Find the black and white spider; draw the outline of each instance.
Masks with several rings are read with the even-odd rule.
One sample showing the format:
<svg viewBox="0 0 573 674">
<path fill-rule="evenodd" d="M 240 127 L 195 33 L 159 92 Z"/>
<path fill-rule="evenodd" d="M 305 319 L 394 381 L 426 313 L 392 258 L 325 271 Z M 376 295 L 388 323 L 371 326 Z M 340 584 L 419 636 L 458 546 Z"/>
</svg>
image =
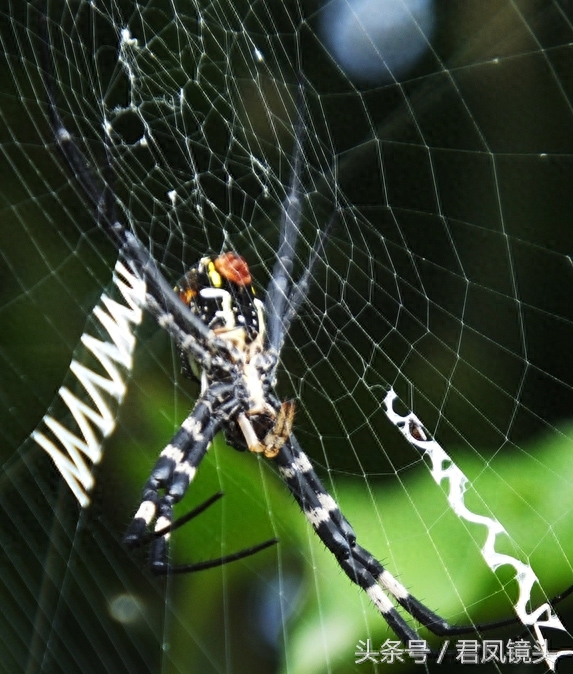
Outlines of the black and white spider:
<svg viewBox="0 0 573 674">
<path fill-rule="evenodd" d="M 294 403 L 279 401 L 274 392 L 277 365 L 285 336 L 306 295 L 314 266 L 330 225 L 326 226 L 299 281 L 293 282 L 292 272 L 301 214 L 301 138 L 303 125 L 300 119 L 296 130 L 292 177 L 283 209 L 277 255 L 264 303 L 254 295 L 248 266 L 242 257 L 232 252 L 201 258 L 174 287 L 163 277 L 147 248 L 114 215 L 114 198 L 108 187 L 102 188 L 90 172 L 86 158 L 58 114 L 46 28 L 44 24 L 44 78 L 52 133 L 71 171 L 96 210 L 100 226 L 106 231 L 133 272 L 147 284 L 146 308 L 176 343 L 185 373 L 199 375 L 202 391 L 192 410 L 168 445 L 163 449 L 144 488 L 141 502 L 124 539 L 130 547 L 150 543 L 150 561 L 153 571 L 160 574 L 193 571 L 218 565 L 249 555 L 275 542 L 271 541 L 222 558 L 201 563 L 176 566 L 168 564 L 168 534 L 219 498 L 217 494 L 188 515 L 173 523 L 173 506 L 184 496 L 216 433 L 223 431 L 231 447 L 261 453 L 273 463 L 311 525 L 349 579 L 364 590 L 402 643 L 420 638 L 396 607 L 394 602 L 436 635 L 445 636 L 477 631 L 485 626 L 452 626 L 409 593 L 407 589 L 358 542 L 354 530 L 320 480 L 292 431 Z M 514 623 L 514 617 L 484 628 Z"/>
</svg>

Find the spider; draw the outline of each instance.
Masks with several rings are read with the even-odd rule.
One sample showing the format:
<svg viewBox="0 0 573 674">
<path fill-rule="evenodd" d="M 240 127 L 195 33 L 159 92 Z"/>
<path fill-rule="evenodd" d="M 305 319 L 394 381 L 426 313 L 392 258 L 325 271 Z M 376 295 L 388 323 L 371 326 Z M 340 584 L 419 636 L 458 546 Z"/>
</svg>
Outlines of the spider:
<svg viewBox="0 0 573 674">
<path fill-rule="evenodd" d="M 124 537 L 127 546 L 150 545 L 150 566 L 156 574 L 190 572 L 213 567 L 250 555 L 276 542 L 274 539 L 231 555 L 194 564 L 172 565 L 168 562 L 168 538 L 172 532 L 221 497 L 218 493 L 187 515 L 173 522 L 173 506 L 183 498 L 217 432 L 223 431 L 230 446 L 238 450 L 260 453 L 275 466 L 311 526 L 350 580 L 364 590 L 398 638 L 405 644 L 420 638 L 395 604 L 439 637 L 491 629 L 516 622 L 516 617 L 480 626 L 451 625 L 414 597 L 372 554 L 358 543 L 354 530 L 320 480 L 293 432 L 294 402 L 280 402 L 274 393 L 277 366 L 285 336 L 308 292 L 312 272 L 334 218 L 329 221 L 313 249 L 308 265 L 296 283 L 291 278 L 301 216 L 302 113 L 296 125 L 292 175 L 282 214 L 277 254 L 264 302 L 256 297 L 247 261 L 234 252 L 203 256 L 174 287 L 163 277 L 150 253 L 132 232 L 115 217 L 113 195 L 108 185 L 100 186 L 78 144 L 64 124 L 58 112 L 46 21 L 42 18 L 43 52 L 43 75 L 52 134 L 72 174 L 95 209 L 99 225 L 105 230 L 134 274 L 147 283 L 146 308 L 174 341 L 181 356 L 183 374 L 201 379 L 201 393 L 187 418 L 161 453 L 143 489 L 140 505 Z"/>
</svg>

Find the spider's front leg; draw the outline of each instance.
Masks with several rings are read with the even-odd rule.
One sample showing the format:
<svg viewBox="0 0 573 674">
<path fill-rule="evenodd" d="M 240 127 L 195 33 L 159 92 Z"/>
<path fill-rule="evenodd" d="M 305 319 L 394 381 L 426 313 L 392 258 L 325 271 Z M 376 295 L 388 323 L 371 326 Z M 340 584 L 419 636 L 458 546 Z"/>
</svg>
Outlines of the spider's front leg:
<svg viewBox="0 0 573 674">
<path fill-rule="evenodd" d="M 161 453 L 144 487 L 140 505 L 124 537 L 125 544 L 129 547 L 136 547 L 149 539 L 148 530 L 154 520 L 156 532 L 169 529 L 173 516 L 173 505 L 182 499 L 197 471 L 198 467 L 215 435 L 220 428 L 237 409 L 233 385 L 228 383 L 218 383 L 208 387 L 196 403 L 192 411 L 170 442 Z M 167 562 L 167 546 L 169 531 L 165 535 L 153 537 L 151 542 L 150 559 L 152 570 L 159 573 L 163 572 Z"/>
</svg>

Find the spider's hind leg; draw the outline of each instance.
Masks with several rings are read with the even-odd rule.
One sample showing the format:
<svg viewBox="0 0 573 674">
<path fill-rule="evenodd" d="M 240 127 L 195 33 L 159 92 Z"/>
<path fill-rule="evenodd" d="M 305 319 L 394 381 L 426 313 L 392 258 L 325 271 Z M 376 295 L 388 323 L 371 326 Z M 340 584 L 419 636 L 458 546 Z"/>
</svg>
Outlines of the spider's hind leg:
<svg viewBox="0 0 573 674">
<path fill-rule="evenodd" d="M 172 506 L 182 498 L 195 475 L 198 467 L 215 435 L 226 418 L 227 399 L 232 395 L 232 389 L 228 384 L 211 386 L 199 399 L 194 408 L 170 442 L 161 453 L 143 489 L 141 503 L 124 537 L 124 543 L 129 547 L 136 547 L 145 539 L 148 529 L 155 519 L 155 530 L 170 526 L 172 519 Z"/>
<path fill-rule="evenodd" d="M 187 565 L 170 565 L 168 561 L 168 546 L 170 533 L 197 516 L 223 495 L 216 494 L 192 511 L 173 522 L 173 507 L 185 494 L 197 471 L 199 465 L 216 433 L 236 413 L 238 404 L 233 395 L 233 385 L 225 383 L 211 385 L 198 400 L 192 412 L 160 455 L 143 490 L 140 506 L 124 536 L 124 542 L 130 549 L 150 543 L 149 562 L 152 572 L 158 575 L 191 572 L 216 567 L 251 555 L 277 542 L 274 538 L 252 547 L 220 558 Z M 154 532 L 148 531 L 155 520 Z"/>
</svg>

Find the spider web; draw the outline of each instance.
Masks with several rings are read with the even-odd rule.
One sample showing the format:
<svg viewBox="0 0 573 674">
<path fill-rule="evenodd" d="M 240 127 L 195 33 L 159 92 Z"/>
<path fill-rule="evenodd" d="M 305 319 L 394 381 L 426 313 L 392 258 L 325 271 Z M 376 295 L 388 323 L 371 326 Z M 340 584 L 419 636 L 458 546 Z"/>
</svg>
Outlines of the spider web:
<svg viewBox="0 0 573 674">
<path fill-rule="evenodd" d="M 335 12 L 350 6 L 368 27 L 382 9 L 362 15 L 364 3 L 93 1 L 47 2 L 47 21 L 59 114 L 85 154 L 96 178 L 114 191 L 118 219 L 132 226 L 172 285 L 207 250 L 235 249 L 247 258 L 262 295 L 274 262 L 282 204 L 290 184 L 299 81 L 304 87 L 303 214 L 295 268 L 300 274 L 332 213 L 336 217 L 314 272 L 310 295 L 284 345 L 279 372 L 278 397 L 297 401 L 296 435 L 365 546 L 421 600 L 452 623 L 473 624 L 510 617 L 513 605 L 538 628 L 526 637 L 546 639 L 552 653 L 573 648 L 571 601 L 541 608 L 572 583 L 572 281 L 571 191 L 573 158 L 572 56 L 573 6 L 564 0 L 489 1 L 457 3 L 388 3 L 385 12 L 406 7 L 406 33 L 393 26 L 384 50 L 363 36 L 357 51 L 370 57 L 360 63 L 344 60 L 345 37 L 335 32 Z M 155 580 L 145 568 L 145 551 L 128 553 L 120 543 L 155 458 L 187 414 L 198 387 L 180 376 L 177 354 L 165 334 L 137 310 L 138 284 L 127 278 L 78 184 L 64 165 L 49 128 L 46 93 L 42 81 L 41 3 L 7 2 L 1 15 L 2 284 L 0 288 L 2 428 L 2 666 L 6 672 L 383 672 L 395 665 L 357 661 L 361 642 L 378 649 L 392 635 L 365 595 L 347 581 L 266 462 L 215 443 L 180 509 L 181 514 L 220 489 L 226 494 L 216 506 L 173 536 L 172 556 L 181 563 L 214 558 L 277 536 L 279 546 L 230 566 L 187 577 Z M 483 636 L 508 642 L 526 629 L 516 626 Z M 482 671 L 506 671 L 510 664 L 490 663 Z M 395 60 L 403 51 L 413 51 L 409 64 Z M 565 672 L 571 659 L 561 657 L 556 670 Z M 554 658 L 526 671 L 546 671 Z"/>
</svg>

